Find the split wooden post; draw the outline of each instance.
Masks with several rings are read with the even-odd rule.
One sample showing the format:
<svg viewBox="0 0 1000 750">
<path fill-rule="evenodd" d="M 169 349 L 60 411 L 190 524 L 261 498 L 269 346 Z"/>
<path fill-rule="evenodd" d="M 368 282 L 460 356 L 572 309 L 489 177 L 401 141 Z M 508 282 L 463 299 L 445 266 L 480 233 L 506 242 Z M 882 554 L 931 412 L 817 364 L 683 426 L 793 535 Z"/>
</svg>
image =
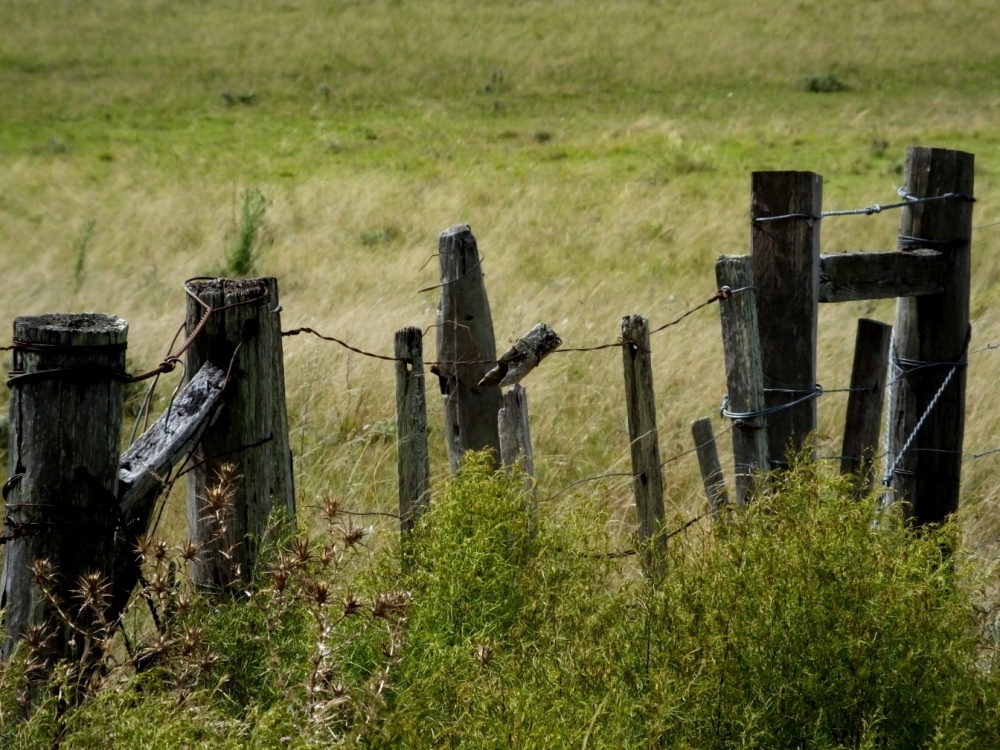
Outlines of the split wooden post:
<svg viewBox="0 0 1000 750">
<path fill-rule="evenodd" d="M 817 334 L 820 258 L 820 216 L 822 209 L 822 176 L 811 172 L 753 172 L 751 208 L 751 248 L 758 314 L 765 407 L 772 408 L 800 399 L 815 391 L 817 363 Z M 816 429 L 816 399 L 808 398 L 797 405 L 771 414 L 766 421 L 770 466 L 774 468 L 787 465 L 789 451 L 796 454 L 808 447 L 806 442 Z M 760 219 L 797 213 L 793 218 L 765 221 Z"/>
<path fill-rule="evenodd" d="M 855 495 L 861 497 L 870 491 L 874 482 L 875 458 L 878 453 L 878 445 L 892 327 L 877 321 L 866 319 L 859 319 L 846 416 L 840 472 L 855 477 Z"/>
<path fill-rule="evenodd" d="M 397 458 L 400 528 L 403 533 L 410 531 L 429 503 L 430 493 L 430 475 L 427 433 L 426 394 L 422 347 L 422 330 L 415 327 L 406 327 L 395 332 L 394 354 L 395 358 Z"/>
<path fill-rule="evenodd" d="M 189 335 L 197 332 L 187 351 L 187 373 L 196 373 L 208 361 L 230 375 L 223 397 L 224 408 L 217 420 L 204 433 L 193 456 L 194 469 L 188 473 L 188 518 L 193 541 L 201 547 L 191 566 L 193 581 L 209 591 L 238 591 L 252 580 L 260 544 L 273 509 L 282 509 L 290 522 L 294 522 L 295 506 L 291 453 L 289 446 L 277 280 L 273 278 L 240 280 L 216 279 L 188 283 L 187 328 Z M 229 496 L 223 507 L 212 507 L 209 491 L 219 486 L 222 474 L 230 475 Z M 206 319 L 206 306 L 212 310 Z"/>
<path fill-rule="evenodd" d="M 633 475 L 632 480 L 638 520 L 638 543 L 645 548 L 645 558 L 648 568 L 656 567 L 655 562 L 666 547 L 662 470 L 658 440 L 648 320 L 638 315 L 624 316 L 621 324 L 626 403 Z"/>
<path fill-rule="evenodd" d="M 442 284 L 437 314 L 437 363 L 432 369 L 438 376 L 445 407 L 445 434 L 450 464 L 454 472 L 462 455 L 469 450 L 491 449 L 495 461 L 499 461 L 498 413 L 501 406 L 501 394 L 498 388 L 477 385 L 495 363 L 496 351 L 493 324 L 485 286 L 477 243 L 469 225 L 461 224 L 450 228 L 439 235 L 439 254 Z"/>
<path fill-rule="evenodd" d="M 691 427 L 704 488 L 714 520 L 718 521 L 722 510 L 729 502 L 728 495 L 715 441 L 715 437 L 710 419 L 706 417 L 695 420 L 691 423 Z"/>
<path fill-rule="evenodd" d="M 3 488 L 6 508 L 4 559 L 0 604 L 6 633 L 0 653 L 6 660 L 30 627 L 42 628 L 44 643 L 40 656 L 49 668 L 57 658 L 79 657 L 88 648 L 98 654 L 111 631 L 105 620 L 107 601 L 85 609 L 77 591 L 81 576 L 97 574 L 99 586 L 111 582 L 115 534 L 120 518 L 116 499 L 124 392 L 127 323 L 112 315 L 87 313 L 74 315 L 51 314 L 16 318 L 14 325 L 13 369 L 11 373 L 9 479 Z M 54 577 L 44 584 L 35 577 L 31 566 L 47 561 Z M 42 589 L 49 589 L 60 601 L 58 609 Z M 73 617 L 72 626 L 63 619 L 57 609 Z"/>
<path fill-rule="evenodd" d="M 225 381 L 225 372 L 207 362 L 177 396 L 157 421 L 133 443 L 120 459 L 117 497 L 121 512 L 121 528 L 115 539 L 114 570 L 109 619 L 117 619 L 124 611 L 132 592 L 140 580 L 142 560 L 137 548 L 140 537 L 149 535 L 157 499 L 163 491 L 172 468 L 186 457 L 222 406 L 221 396 Z"/>
<path fill-rule="evenodd" d="M 905 192 L 917 198 L 930 198 L 954 194 L 954 198 L 916 204 L 904 208 L 900 226 L 900 251 L 924 248 L 943 251 L 948 261 L 947 286 L 941 293 L 897 300 L 893 360 L 902 369 L 891 400 L 890 454 L 891 484 L 895 497 L 904 501 L 915 524 L 940 523 L 958 509 L 965 418 L 966 360 L 970 333 L 969 316 L 972 216 L 972 197 L 974 193 L 974 156 L 966 152 L 912 146 L 907 151 L 904 174 Z"/>
<path fill-rule="evenodd" d="M 764 398 L 756 298 L 753 282 L 753 270 L 751 256 L 720 256 L 716 262 L 717 283 L 722 290 L 730 290 L 727 296 L 719 301 L 728 393 L 727 414 L 752 415 L 764 409 Z M 768 438 L 765 419 L 761 416 L 735 416 L 733 434 L 736 498 L 737 503 L 744 503 L 751 499 L 755 489 L 753 474 L 768 469 Z"/>
<path fill-rule="evenodd" d="M 533 453 L 529 425 L 526 389 L 520 385 L 516 385 L 503 395 L 502 406 L 498 414 L 498 421 L 501 463 L 505 466 L 520 466 L 527 476 L 528 489 L 531 489 L 534 475 Z"/>
</svg>

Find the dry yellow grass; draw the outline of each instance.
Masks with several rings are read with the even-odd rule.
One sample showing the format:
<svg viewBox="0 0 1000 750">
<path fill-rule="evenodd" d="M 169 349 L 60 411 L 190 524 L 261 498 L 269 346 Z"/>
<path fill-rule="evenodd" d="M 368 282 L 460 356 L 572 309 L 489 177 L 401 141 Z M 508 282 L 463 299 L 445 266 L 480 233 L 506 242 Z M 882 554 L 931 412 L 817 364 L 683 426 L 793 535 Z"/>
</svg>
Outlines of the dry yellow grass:
<svg viewBox="0 0 1000 750">
<path fill-rule="evenodd" d="M 714 257 L 748 248 L 749 171 L 756 169 L 809 169 L 825 174 L 828 208 L 892 201 L 906 143 L 960 148 L 978 153 L 976 224 L 1000 220 L 996 175 L 1000 138 L 995 122 L 1000 100 L 985 84 L 997 68 L 992 3 L 971 2 L 954 9 L 928 0 L 901 10 L 868 3 L 737 6 L 713 2 L 682 10 L 655 3 L 518 3 L 501 7 L 437 0 L 429 3 L 302 3 L 198 6 L 149 2 L 130 6 L 18 8 L 8 26 L 0 103 L 8 129 L 0 139 L 0 254 L 9 277 L 0 301 L 0 319 L 55 310 L 110 310 L 131 322 L 131 367 L 143 370 L 161 356 L 183 317 L 182 279 L 217 269 L 237 221 L 239 190 L 255 185 L 271 200 L 264 224 L 270 244 L 259 270 L 281 280 L 284 328 L 310 326 L 370 350 L 389 352 L 395 328 L 433 323 L 436 294 L 416 291 L 437 282 L 436 235 L 454 222 L 470 222 L 483 252 L 499 347 L 543 320 L 571 347 L 615 340 L 621 315 L 638 312 L 660 325 L 714 293 Z M 286 340 L 288 391 L 301 506 L 334 492 L 354 509 L 391 510 L 395 502 L 392 367 L 305 336 Z M 541 498 L 584 476 L 628 469 L 619 354 L 610 350 L 553 357 L 527 381 Z M 663 457 L 689 449 L 689 422 L 715 412 L 725 389 L 716 310 L 710 307 L 652 339 Z M 891 303 L 857 303 L 822 310 L 819 378 L 828 388 L 847 385 L 856 317 L 892 318 Z M 1000 226 L 980 229 L 974 238 L 974 348 L 1000 338 L 996 311 Z M 970 361 L 967 445 L 972 452 L 1000 446 L 993 375 L 1000 352 L 983 352 Z M 974 543 L 997 537 L 998 455 L 967 463 L 964 494 Z M 832 219 L 823 226 L 824 251 L 892 248 L 899 216 Z M 674 523 L 699 513 L 704 505 L 693 457 L 667 466 L 667 506 Z M 626 479 L 579 485 L 578 492 L 603 494 L 624 530 L 631 528 L 631 501 Z M 819 401 L 823 453 L 837 454 L 845 397 L 831 394 Z M 835 74 L 853 90 L 828 96 L 804 93 L 802 80 L 812 74 Z M 88 220 L 96 221 L 78 290 L 73 272 L 78 243 Z M 434 472 L 444 473 L 438 404 L 432 402 Z M 227 107 L 218 95 L 223 91 L 256 91 L 252 107 Z M 182 534 L 181 497 L 171 498 L 170 533 Z M 572 491 L 552 503 L 573 503 Z"/>
</svg>

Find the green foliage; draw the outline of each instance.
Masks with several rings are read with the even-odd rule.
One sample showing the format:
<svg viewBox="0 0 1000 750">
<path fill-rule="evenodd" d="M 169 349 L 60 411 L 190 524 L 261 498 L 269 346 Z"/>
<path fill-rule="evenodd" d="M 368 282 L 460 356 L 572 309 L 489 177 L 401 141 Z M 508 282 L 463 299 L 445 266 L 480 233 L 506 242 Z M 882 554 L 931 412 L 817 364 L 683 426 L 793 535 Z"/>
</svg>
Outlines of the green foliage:
<svg viewBox="0 0 1000 750">
<path fill-rule="evenodd" d="M 255 274 L 263 245 L 261 234 L 263 219 L 267 209 L 268 203 L 261 191 L 255 188 L 247 188 L 240 193 L 241 205 L 240 219 L 236 237 L 226 253 L 226 264 L 220 274 L 231 278 L 242 278 Z"/>
<path fill-rule="evenodd" d="M 734 510 L 716 537 L 671 542 L 668 571 L 660 581 L 638 580 L 617 587 L 605 549 L 593 546 L 600 519 L 584 512 L 558 528 L 530 522 L 518 477 L 492 471 L 481 456 L 467 462 L 424 519 L 414 539 L 413 567 L 404 577 L 413 595 L 405 656 L 395 672 L 393 699 L 374 742 L 409 746 L 624 747 L 983 747 L 1000 742 L 998 676 L 979 671 L 976 632 L 964 565 L 942 553 L 958 539 L 953 525 L 918 536 L 907 529 L 895 511 L 876 516 L 876 501 L 855 502 L 846 484 L 806 465 L 776 479 L 771 492 L 754 505 Z"/>
<path fill-rule="evenodd" d="M 0 738 L 6 747 L 48 747 L 56 736 L 65 748 L 103 746 L 213 747 L 326 745 L 431 747 L 894 748 L 972 748 L 1000 746 L 1000 677 L 973 615 L 970 574 L 960 556 L 948 552 L 960 539 L 955 525 L 914 534 L 895 510 L 878 513 L 875 498 L 855 502 L 848 484 L 808 463 L 774 477 L 766 494 L 752 505 L 732 509 L 711 536 L 694 529 L 671 540 L 665 572 L 657 581 L 642 577 L 632 559 L 608 555 L 607 519 L 585 504 L 557 523 L 538 518 L 518 473 L 494 469 L 487 454 L 473 454 L 441 489 L 400 554 L 388 553 L 352 578 L 345 566 L 363 535 L 338 521 L 336 500 L 326 503 L 331 534 L 322 542 L 290 537 L 267 552 L 268 567 L 252 590 L 234 598 L 205 597 L 177 582 L 163 584 L 170 557 L 161 544 L 147 551 L 148 595 L 159 604 L 161 627 L 139 636 L 135 656 L 123 667 L 112 668 L 78 708 L 57 699 L 74 680 L 72 664 L 58 667 L 29 721 L 13 721 L 26 681 L 23 655 L 0 669 Z"/>
</svg>

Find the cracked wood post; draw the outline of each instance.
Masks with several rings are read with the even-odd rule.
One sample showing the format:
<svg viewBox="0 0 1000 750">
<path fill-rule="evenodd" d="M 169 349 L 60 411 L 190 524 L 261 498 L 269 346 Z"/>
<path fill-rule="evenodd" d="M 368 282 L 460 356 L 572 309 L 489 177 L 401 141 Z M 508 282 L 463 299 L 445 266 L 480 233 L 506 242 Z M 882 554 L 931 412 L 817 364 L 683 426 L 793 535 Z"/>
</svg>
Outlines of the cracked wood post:
<svg viewBox="0 0 1000 750">
<path fill-rule="evenodd" d="M 638 521 L 638 539 L 647 569 L 654 568 L 666 547 L 662 471 L 658 441 L 650 348 L 649 321 L 638 315 L 624 316 L 621 323 L 626 405 L 632 463 L 633 485 Z"/>
<path fill-rule="evenodd" d="M 502 401 L 503 405 L 498 414 L 501 464 L 510 467 L 519 466 L 524 470 L 526 477 L 526 489 L 530 491 L 533 487 L 534 468 L 533 459 L 533 450 L 530 435 L 526 389 L 520 385 L 516 385 L 503 395 Z"/>
<path fill-rule="evenodd" d="M 859 319 L 846 416 L 840 472 L 854 477 L 855 496 L 862 497 L 870 491 L 873 485 L 880 430 L 880 425 L 888 367 L 888 357 L 892 326 L 876 321 L 867 319 Z"/>
<path fill-rule="evenodd" d="M 200 587 L 216 592 L 240 590 L 252 580 L 260 543 L 272 510 L 281 509 L 289 522 L 294 523 L 295 503 L 287 420 L 277 282 L 273 277 L 244 280 L 213 279 L 189 282 L 189 292 L 214 310 L 186 352 L 188 373 L 196 373 L 208 361 L 230 375 L 223 397 L 223 409 L 214 423 L 206 429 L 193 456 L 194 469 L 188 473 L 188 518 L 192 539 L 201 549 L 192 563 L 192 578 Z M 230 501 L 214 519 L 206 501 L 208 491 L 219 486 L 219 478 L 228 464 L 234 467 Z M 189 296 L 187 307 L 187 331 L 194 332 L 206 313 L 204 307 Z"/>
<path fill-rule="evenodd" d="M 207 362 L 177 396 L 160 417 L 121 457 L 119 463 L 118 502 L 121 509 L 121 531 L 115 538 L 114 574 L 111 595 L 111 619 L 116 619 L 122 614 L 140 577 L 142 560 L 137 550 L 139 538 L 149 534 L 157 499 L 164 490 L 172 468 L 186 457 L 221 406 L 221 395 L 226 373 Z"/>
<path fill-rule="evenodd" d="M 734 291 L 719 302 L 728 394 L 728 408 L 730 412 L 749 413 L 756 412 L 764 408 L 764 399 L 756 297 L 753 287 L 753 272 L 751 256 L 720 256 L 716 262 L 717 283 L 720 289 L 727 287 Z M 735 421 L 732 435 L 735 472 L 736 503 L 744 503 L 753 497 L 755 487 L 754 473 L 768 469 L 768 452 L 766 422 L 762 416 Z"/>
<path fill-rule="evenodd" d="M 87 313 L 75 315 L 49 314 L 15 319 L 10 411 L 9 479 L 4 488 L 7 519 L 4 534 L 16 536 L 5 544 L 0 608 L 4 610 L 5 636 L 0 654 L 8 659 L 30 626 L 44 627 L 48 638 L 40 655 L 50 669 L 54 658 L 80 657 L 87 645 L 99 653 L 102 647 L 80 633 L 91 629 L 101 636 L 103 612 L 79 611 L 81 601 L 73 592 L 81 576 L 97 573 L 106 582 L 111 581 L 115 531 L 120 522 L 116 499 L 123 406 L 127 323 L 112 315 Z M 60 608 L 74 612 L 75 630 L 60 617 L 33 574 L 32 565 L 42 560 L 51 564 L 57 578 L 48 586 L 60 600 Z"/>
<path fill-rule="evenodd" d="M 817 380 L 817 329 L 820 273 L 820 219 L 797 217 L 770 222 L 751 221 L 751 250 L 758 316 L 765 406 L 772 407 L 787 403 L 813 391 Z M 822 176 L 811 172 L 778 171 L 752 173 L 751 219 L 788 214 L 803 214 L 819 217 L 822 210 Z M 787 466 L 789 452 L 796 455 L 807 448 L 813 454 L 813 446 L 806 444 L 817 428 L 817 405 L 814 398 L 770 416 L 766 419 L 770 468 Z"/>
<path fill-rule="evenodd" d="M 714 521 L 719 521 L 722 509 L 729 503 L 728 495 L 715 441 L 713 429 L 709 418 L 700 418 L 691 423 L 692 434 L 694 441 L 704 488 Z"/>
<path fill-rule="evenodd" d="M 483 276 L 477 243 L 468 224 L 460 224 L 445 230 L 439 237 L 439 255 L 441 274 L 441 295 L 437 312 L 437 363 L 432 370 L 438 376 L 445 409 L 445 435 L 450 464 L 453 471 L 457 469 L 462 454 L 469 450 L 491 449 L 496 466 L 499 459 L 498 413 L 501 406 L 501 394 L 498 388 L 478 385 L 495 363 L 496 353 L 494 329 Z"/>
<path fill-rule="evenodd" d="M 423 513 L 430 501 L 430 476 L 427 434 L 426 395 L 422 348 L 422 332 L 420 328 L 408 327 L 396 331 L 394 343 L 396 396 L 397 464 L 400 526 L 403 533 L 410 531 L 416 521 Z"/>
<path fill-rule="evenodd" d="M 906 366 L 896 385 L 891 408 L 890 465 L 914 431 L 956 362 L 965 362 L 970 331 L 969 316 L 971 260 L 972 203 L 965 200 L 943 200 L 904 207 L 900 225 L 900 250 L 911 250 L 922 247 L 945 251 L 948 263 L 943 293 L 896 300 L 894 358 L 919 363 L 943 363 L 939 365 Z M 958 509 L 965 420 L 966 366 L 959 365 L 903 457 L 890 481 L 896 498 L 906 501 L 907 512 L 916 524 L 941 523 Z M 974 155 L 965 152 L 913 146 L 907 150 L 904 173 L 905 191 L 918 198 L 939 196 L 952 193 L 974 196 Z"/>
</svg>

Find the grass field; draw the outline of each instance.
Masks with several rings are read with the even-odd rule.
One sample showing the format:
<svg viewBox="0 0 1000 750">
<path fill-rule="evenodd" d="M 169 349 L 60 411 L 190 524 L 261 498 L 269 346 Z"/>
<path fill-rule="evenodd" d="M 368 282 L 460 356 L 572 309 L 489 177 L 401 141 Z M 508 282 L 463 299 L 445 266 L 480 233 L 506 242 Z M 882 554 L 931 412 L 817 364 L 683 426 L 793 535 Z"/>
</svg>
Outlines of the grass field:
<svg viewBox="0 0 1000 750">
<path fill-rule="evenodd" d="M 813 170 L 825 175 L 825 207 L 842 208 L 893 201 L 907 144 L 965 149 L 977 154 L 977 226 L 1000 221 L 997 17 L 992 2 L 817 3 L 542 2 L 476 3 L 453 0 L 350 2 L 108 2 L 89 6 L 55 0 L 8 4 L 0 34 L 0 258 L 8 272 L 0 318 L 50 311 L 109 310 L 131 322 L 130 366 L 141 370 L 162 356 L 183 316 L 183 279 L 218 271 L 237 230 L 240 191 L 257 187 L 268 199 L 258 272 L 280 278 L 284 327 L 309 326 L 377 352 L 388 352 L 395 328 L 433 323 L 435 294 L 415 291 L 437 282 L 436 236 L 452 223 L 470 222 L 481 246 L 500 348 L 541 320 L 552 324 L 569 347 L 615 340 L 621 315 L 638 311 L 659 325 L 713 294 L 715 256 L 747 251 L 750 171 L 771 169 Z M 355 509 L 391 509 L 395 503 L 392 367 L 301 336 L 286 342 L 289 400 L 301 507 L 330 492 Z M 527 380 L 541 498 L 582 477 L 626 466 L 628 452 L 618 355 L 606 351 L 553 358 Z M 663 456 L 690 448 L 689 421 L 715 412 L 725 389 L 716 312 L 709 308 L 653 340 Z M 973 349 L 1000 338 L 999 227 L 985 226 L 974 235 Z M 855 323 L 860 314 L 892 320 L 892 304 L 857 303 L 822 310 L 820 380 L 830 388 L 847 384 Z M 996 353 L 986 351 L 970 362 L 968 453 L 999 446 Z M 989 555 L 997 532 L 997 455 L 966 464 L 967 533 Z M 894 248 L 898 215 L 832 219 L 823 228 L 824 251 Z M 675 523 L 700 512 L 704 503 L 693 461 L 669 465 L 667 505 Z M 620 479 L 579 488 L 603 496 L 623 529 L 632 526 L 629 489 Z M 832 394 L 819 403 L 825 453 L 838 453 L 843 400 Z M 445 473 L 437 403 L 432 403 L 434 472 Z M 167 535 L 183 535 L 183 497 L 171 497 Z"/>
</svg>

